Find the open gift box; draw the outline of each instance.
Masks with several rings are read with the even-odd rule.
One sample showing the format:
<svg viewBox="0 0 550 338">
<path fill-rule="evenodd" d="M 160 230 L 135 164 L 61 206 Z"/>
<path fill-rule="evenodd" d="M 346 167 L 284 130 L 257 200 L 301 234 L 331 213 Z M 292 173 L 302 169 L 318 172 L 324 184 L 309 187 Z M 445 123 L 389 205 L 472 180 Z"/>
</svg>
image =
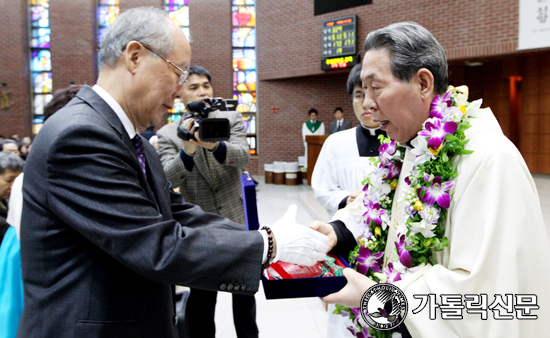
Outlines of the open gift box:
<svg viewBox="0 0 550 338">
<path fill-rule="evenodd" d="M 347 284 L 346 278 L 342 276 L 303 278 L 295 278 L 289 279 L 284 274 L 280 274 L 283 279 L 274 279 L 262 276 L 262 282 L 266 299 L 298 298 L 311 297 L 323 297 L 340 290 Z M 259 224 L 256 197 L 255 185 L 252 179 L 248 174 L 241 175 L 241 182 L 246 225 L 248 230 L 258 230 Z M 351 266 L 348 263 L 341 255 L 333 256 L 335 259 L 335 263 L 343 268 Z"/>
</svg>

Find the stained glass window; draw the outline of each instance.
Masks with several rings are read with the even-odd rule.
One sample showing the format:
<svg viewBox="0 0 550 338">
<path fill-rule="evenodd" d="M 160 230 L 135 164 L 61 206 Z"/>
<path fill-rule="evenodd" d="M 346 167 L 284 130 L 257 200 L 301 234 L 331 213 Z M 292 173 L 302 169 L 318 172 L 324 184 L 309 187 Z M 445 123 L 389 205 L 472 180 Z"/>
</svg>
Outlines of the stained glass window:
<svg viewBox="0 0 550 338">
<path fill-rule="evenodd" d="M 98 34 L 97 32 L 98 46 L 100 41 L 102 41 L 103 36 L 106 32 L 109 26 L 114 22 L 116 18 L 120 13 L 119 0 L 98 0 L 97 5 L 97 16 Z M 100 61 L 99 54 L 98 55 L 98 61 Z"/>
<path fill-rule="evenodd" d="M 30 52 L 31 88 L 33 94 L 32 113 L 33 133 L 37 134 L 43 124 L 44 116 L 44 107 L 52 98 L 52 79 L 51 66 L 50 39 L 51 32 L 49 20 L 49 5 L 48 0 L 30 0 Z"/>
<path fill-rule="evenodd" d="M 189 0 L 164 0 L 164 9 L 168 14 L 171 20 L 173 20 L 182 30 L 185 35 L 189 40 Z M 182 114 L 185 110 L 184 104 L 178 99 L 175 100 L 174 108 L 168 111 L 167 123 L 171 123 L 177 120 Z"/>
<path fill-rule="evenodd" d="M 256 84 L 257 80 L 256 69 L 256 39 L 255 22 L 256 18 L 255 5 L 255 0 L 232 0 L 232 35 L 233 57 L 233 81 L 234 99 L 238 99 L 238 105 L 237 110 L 243 113 L 243 117 L 247 134 L 247 139 L 250 149 L 250 154 L 257 154 L 257 121 Z"/>
</svg>

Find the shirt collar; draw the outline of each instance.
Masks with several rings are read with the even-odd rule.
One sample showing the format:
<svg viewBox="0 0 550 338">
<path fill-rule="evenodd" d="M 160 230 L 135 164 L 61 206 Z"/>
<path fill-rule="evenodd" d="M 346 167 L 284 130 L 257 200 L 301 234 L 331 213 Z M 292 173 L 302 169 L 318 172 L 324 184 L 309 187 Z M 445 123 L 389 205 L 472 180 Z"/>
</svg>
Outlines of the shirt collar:
<svg viewBox="0 0 550 338">
<path fill-rule="evenodd" d="M 97 84 L 92 87 L 92 88 L 113 110 L 118 117 L 122 123 L 130 139 L 133 139 L 137 133 L 136 129 L 127 115 L 122 108 L 114 98 L 106 91 Z"/>
<path fill-rule="evenodd" d="M 380 129 L 379 127 L 377 128 L 371 128 L 365 127 L 361 122 L 361 128 L 362 126 L 363 130 L 365 130 L 369 132 L 371 136 L 375 136 L 376 135 L 376 131 Z"/>
</svg>

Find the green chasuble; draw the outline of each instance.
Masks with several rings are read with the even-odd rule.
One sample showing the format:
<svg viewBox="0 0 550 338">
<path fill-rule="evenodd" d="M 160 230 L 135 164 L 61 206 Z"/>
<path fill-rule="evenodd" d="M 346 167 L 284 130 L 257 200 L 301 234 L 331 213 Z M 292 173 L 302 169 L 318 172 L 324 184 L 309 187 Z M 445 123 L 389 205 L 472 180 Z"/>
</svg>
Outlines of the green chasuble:
<svg viewBox="0 0 550 338">
<path fill-rule="evenodd" d="M 318 130 L 322 123 L 320 120 L 316 120 L 316 121 L 312 123 L 311 119 L 310 121 L 309 119 L 306 123 L 307 128 L 312 132 L 310 133 L 314 133 Z"/>
</svg>

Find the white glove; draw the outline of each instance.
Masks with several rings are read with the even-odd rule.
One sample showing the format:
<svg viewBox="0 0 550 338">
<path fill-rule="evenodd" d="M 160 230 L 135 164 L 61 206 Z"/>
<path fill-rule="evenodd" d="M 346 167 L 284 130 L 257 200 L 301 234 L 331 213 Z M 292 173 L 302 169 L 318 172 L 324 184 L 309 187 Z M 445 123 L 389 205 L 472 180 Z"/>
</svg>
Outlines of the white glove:
<svg viewBox="0 0 550 338">
<path fill-rule="evenodd" d="M 293 204 L 288 209 L 283 217 L 270 226 L 276 242 L 277 248 L 277 255 L 272 262 L 280 261 L 309 266 L 313 265 L 318 261 L 323 261 L 326 257 L 326 253 L 329 249 L 327 244 L 329 240 L 328 237 L 303 225 L 296 223 L 296 218 L 297 206 Z"/>
</svg>

